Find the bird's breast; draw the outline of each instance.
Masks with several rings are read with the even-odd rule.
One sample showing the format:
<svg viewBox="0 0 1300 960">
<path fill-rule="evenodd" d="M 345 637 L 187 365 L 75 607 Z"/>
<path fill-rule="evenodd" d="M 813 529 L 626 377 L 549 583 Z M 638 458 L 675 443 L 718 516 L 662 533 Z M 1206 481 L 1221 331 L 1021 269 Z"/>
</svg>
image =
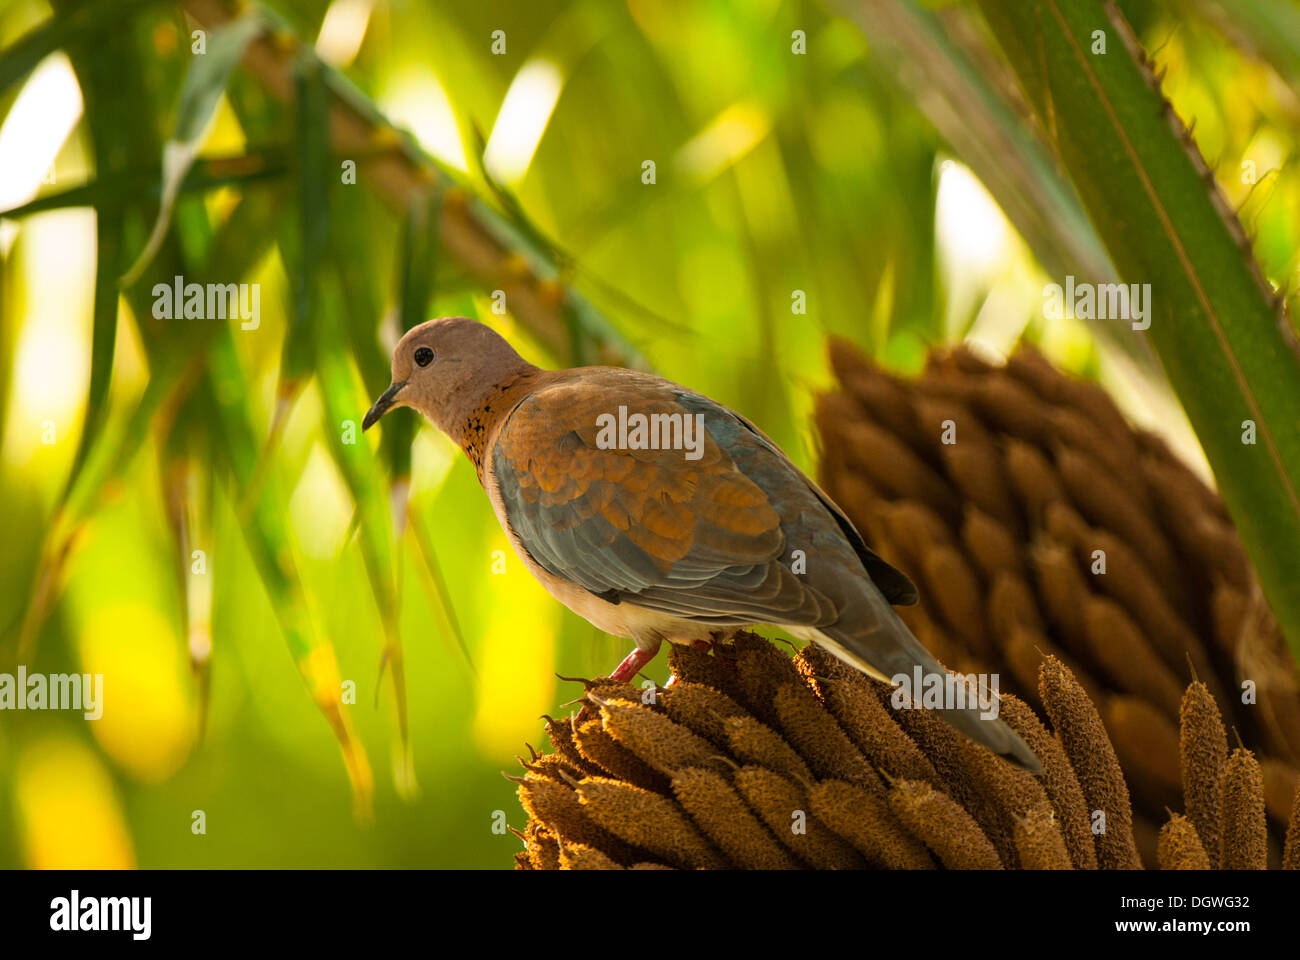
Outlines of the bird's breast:
<svg viewBox="0 0 1300 960">
<path fill-rule="evenodd" d="M 619 637 L 631 638 L 639 646 L 649 648 L 664 640 L 680 643 L 707 640 L 717 628 L 644 608 L 627 601 L 612 603 L 571 582 L 553 574 L 536 562 L 511 526 L 490 459 L 486 458 L 480 476 L 495 514 L 519 560 L 553 598 L 603 632 Z"/>
</svg>

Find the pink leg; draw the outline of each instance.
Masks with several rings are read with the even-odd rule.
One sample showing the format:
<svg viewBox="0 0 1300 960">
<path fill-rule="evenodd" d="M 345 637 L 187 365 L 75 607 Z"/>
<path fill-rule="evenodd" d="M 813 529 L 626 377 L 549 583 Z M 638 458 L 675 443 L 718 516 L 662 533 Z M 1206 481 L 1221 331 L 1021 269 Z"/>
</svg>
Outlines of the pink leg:
<svg viewBox="0 0 1300 960">
<path fill-rule="evenodd" d="M 637 647 L 620 663 L 610 675 L 610 679 L 620 682 L 630 682 L 640 670 L 656 656 L 658 648 L 647 650 Z"/>
</svg>

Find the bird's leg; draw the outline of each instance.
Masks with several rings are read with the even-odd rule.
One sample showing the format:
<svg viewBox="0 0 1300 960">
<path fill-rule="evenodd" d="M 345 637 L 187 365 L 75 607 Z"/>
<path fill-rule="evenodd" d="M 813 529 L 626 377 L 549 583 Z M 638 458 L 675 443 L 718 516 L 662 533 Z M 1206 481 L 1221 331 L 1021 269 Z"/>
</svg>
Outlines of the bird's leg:
<svg viewBox="0 0 1300 960">
<path fill-rule="evenodd" d="M 648 650 L 638 646 L 620 663 L 610 675 L 610 679 L 619 682 L 630 682 L 640 670 L 654 658 L 658 651 L 658 645 Z"/>
<path fill-rule="evenodd" d="M 630 683 L 638 672 L 655 657 L 658 652 L 660 644 L 656 642 L 647 650 L 638 645 L 612 672 L 607 679 L 621 683 Z M 576 722 L 580 725 L 591 719 L 595 712 L 592 704 L 589 700 L 582 708 L 577 715 Z"/>
</svg>

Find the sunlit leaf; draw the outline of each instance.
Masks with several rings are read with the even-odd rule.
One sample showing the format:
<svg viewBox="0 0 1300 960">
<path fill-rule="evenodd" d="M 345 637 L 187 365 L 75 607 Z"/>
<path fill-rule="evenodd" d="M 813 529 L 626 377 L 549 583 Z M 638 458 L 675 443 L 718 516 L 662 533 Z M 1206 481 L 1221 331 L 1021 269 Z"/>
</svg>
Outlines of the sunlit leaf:
<svg viewBox="0 0 1300 960">
<path fill-rule="evenodd" d="M 1292 647 L 1300 656 L 1300 579 L 1295 576 L 1294 544 L 1300 543 L 1300 354 L 1279 297 L 1273 295 L 1253 257 L 1244 229 L 1224 202 L 1195 144 L 1164 98 L 1157 79 L 1122 14 L 1093 0 L 1043 0 L 1013 14 L 1001 4 L 981 0 L 981 7 L 1045 125 L 1057 131 L 1056 147 L 1126 282 L 1149 285 L 1150 336 L 1200 440 L 1275 613 Z M 1115 42 L 1107 57 L 1091 55 L 1098 24 L 1108 24 Z"/>
</svg>

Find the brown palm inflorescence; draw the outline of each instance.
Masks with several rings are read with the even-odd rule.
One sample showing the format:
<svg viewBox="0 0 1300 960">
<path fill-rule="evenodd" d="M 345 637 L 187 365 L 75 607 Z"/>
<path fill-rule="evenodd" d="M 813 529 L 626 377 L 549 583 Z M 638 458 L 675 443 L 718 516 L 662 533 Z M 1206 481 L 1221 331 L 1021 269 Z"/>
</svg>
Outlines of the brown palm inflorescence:
<svg viewBox="0 0 1300 960">
<path fill-rule="evenodd" d="M 1134 839 L 1128 786 L 1100 716 L 1084 689 L 1064 664 L 1050 655 L 1041 664 L 1035 697 L 1046 706 L 1050 730 L 1023 700 L 1004 694 L 1000 714 L 1027 741 L 1044 764 L 1037 778 L 960 735 L 928 709 L 908 709 L 891 690 L 811 645 L 791 658 L 756 634 L 742 634 L 710 653 L 675 647 L 669 656 L 674 680 L 664 688 L 588 682 L 583 713 L 547 723 L 552 752 L 526 760 L 517 791 L 529 819 L 516 862 L 521 869 L 803 869 L 1139 869 L 1144 866 Z M 1207 868 L 1213 859 L 1226 869 L 1265 868 L 1269 843 L 1260 766 L 1248 749 L 1218 750 L 1223 725 L 1203 683 L 1193 683 L 1184 694 L 1182 777 L 1190 797 L 1217 793 L 1212 816 L 1188 799 L 1188 815 L 1170 813 L 1151 863 L 1169 869 Z M 1280 861 L 1300 867 L 1300 793 Z"/>
<path fill-rule="evenodd" d="M 885 559 L 909 573 L 921 588 L 921 604 L 899 611 L 914 632 L 951 670 L 1000 676 L 1000 713 L 1039 757 L 1044 771 L 1035 777 L 961 736 L 931 711 L 907 708 L 895 692 L 810 645 L 791 657 L 761 637 L 743 633 L 710 653 L 674 647 L 671 684 L 660 689 L 587 681 L 582 713 L 546 725 L 553 752 L 526 760 L 518 792 L 529 818 L 516 864 L 524 869 L 694 868 L 1205 869 L 1300 868 L 1300 682 L 1221 503 L 1156 437 L 1132 430 L 1100 388 L 1064 377 L 1033 351 L 1020 351 L 1004 366 L 990 366 L 962 349 L 933 357 L 923 376 L 907 381 L 881 372 L 843 341 L 830 349 L 841 390 L 818 399 L 823 483 Z"/>
<path fill-rule="evenodd" d="M 990 364 L 963 348 L 934 354 L 918 378 L 899 378 L 879 369 L 846 340 L 830 343 L 830 358 L 840 389 L 818 398 L 816 421 L 822 444 L 821 482 L 884 558 L 907 572 L 920 586 L 921 604 L 899 612 L 917 635 L 951 670 L 999 674 L 1003 688 L 1043 708 L 1036 691 L 1038 667 L 1046 653 L 1068 665 L 1097 707 L 1133 794 L 1135 832 L 1145 855 L 1154 852 L 1158 824 L 1182 794 L 1179 731 L 1184 687 L 1196 678 L 1225 713 L 1223 723 L 1257 746 L 1267 812 L 1276 825 L 1286 824 L 1300 769 L 1300 674 L 1259 591 L 1254 574 L 1221 500 L 1154 435 L 1132 428 L 1100 386 L 1063 375 L 1031 348 L 1021 348 L 1003 365 Z M 1189 798 L 1188 818 L 1197 823 L 1205 798 Z"/>
</svg>

